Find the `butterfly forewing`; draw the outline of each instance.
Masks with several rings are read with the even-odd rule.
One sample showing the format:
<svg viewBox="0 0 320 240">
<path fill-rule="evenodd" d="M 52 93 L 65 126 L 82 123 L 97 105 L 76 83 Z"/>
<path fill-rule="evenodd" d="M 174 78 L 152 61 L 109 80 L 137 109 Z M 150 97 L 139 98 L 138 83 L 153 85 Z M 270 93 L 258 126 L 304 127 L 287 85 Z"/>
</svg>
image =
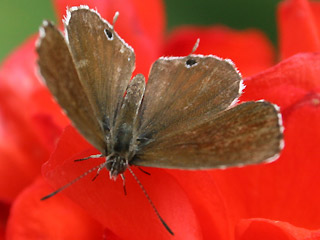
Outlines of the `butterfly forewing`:
<svg viewBox="0 0 320 240">
<path fill-rule="evenodd" d="M 161 58 L 154 63 L 150 72 L 145 94 L 140 113 L 141 121 L 139 131 L 139 137 L 148 141 L 156 141 L 168 134 L 184 129 L 188 126 L 210 118 L 217 113 L 227 108 L 239 95 L 241 84 L 241 77 L 231 63 L 213 56 L 192 55 L 184 58 Z"/>
<path fill-rule="evenodd" d="M 93 105 L 96 116 L 102 123 L 107 132 L 114 125 L 115 117 L 121 105 L 126 88 L 131 78 L 135 65 L 135 55 L 132 48 L 127 45 L 116 33 L 111 25 L 104 20 L 94 11 L 84 8 L 72 8 L 66 22 L 67 34 L 71 51 L 80 80 L 86 90 L 89 100 Z"/>
<path fill-rule="evenodd" d="M 38 62 L 41 74 L 44 78 L 46 84 L 75 126 L 87 140 L 103 153 L 105 153 L 106 145 L 103 132 L 96 118 L 95 118 L 92 106 L 88 100 L 88 97 L 81 83 L 68 47 L 61 33 L 49 22 L 45 21 L 40 31 L 40 38 L 37 46 L 37 50 L 39 57 Z"/>
<path fill-rule="evenodd" d="M 247 102 L 225 111 L 219 113 L 210 121 L 186 129 L 167 136 L 163 136 L 160 140 L 155 140 L 147 145 L 138 153 L 136 158 L 131 163 L 136 165 L 169 168 L 194 169 L 201 169 L 239 165 L 258 163 L 276 156 L 280 152 L 282 145 L 282 133 L 277 108 L 273 105 L 267 102 Z"/>
</svg>

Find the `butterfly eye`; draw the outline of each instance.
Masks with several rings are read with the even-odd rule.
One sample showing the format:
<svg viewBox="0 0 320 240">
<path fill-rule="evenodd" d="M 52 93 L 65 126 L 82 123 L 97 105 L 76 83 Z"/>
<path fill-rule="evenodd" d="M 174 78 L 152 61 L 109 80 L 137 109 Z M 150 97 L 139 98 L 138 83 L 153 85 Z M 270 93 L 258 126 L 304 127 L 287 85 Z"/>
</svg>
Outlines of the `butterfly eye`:
<svg viewBox="0 0 320 240">
<path fill-rule="evenodd" d="M 113 40 L 113 34 L 110 30 L 106 29 L 104 31 L 108 39 L 109 40 Z"/>
<path fill-rule="evenodd" d="M 188 59 L 186 62 L 186 67 L 189 68 L 193 66 L 197 65 L 198 62 L 194 59 L 190 58 L 192 59 Z"/>
</svg>

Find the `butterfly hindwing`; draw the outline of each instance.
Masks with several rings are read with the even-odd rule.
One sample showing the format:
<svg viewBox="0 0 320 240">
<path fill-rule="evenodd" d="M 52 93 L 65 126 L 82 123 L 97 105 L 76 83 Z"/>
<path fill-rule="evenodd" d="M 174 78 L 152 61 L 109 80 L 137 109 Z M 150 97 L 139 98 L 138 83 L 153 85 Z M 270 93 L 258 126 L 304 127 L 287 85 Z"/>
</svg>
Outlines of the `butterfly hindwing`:
<svg viewBox="0 0 320 240">
<path fill-rule="evenodd" d="M 279 118 L 279 113 L 275 105 L 262 101 L 260 102 L 247 102 L 230 109 L 220 112 L 210 120 L 174 133 L 160 139 L 156 139 L 143 147 L 132 162 L 133 165 L 167 168 L 192 169 L 203 169 L 219 167 L 237 166 L 241 165 L 258 163 L 264 160 L 271 160 L 276 157 L 282 147 L 282 127 Z"/>
</svg>

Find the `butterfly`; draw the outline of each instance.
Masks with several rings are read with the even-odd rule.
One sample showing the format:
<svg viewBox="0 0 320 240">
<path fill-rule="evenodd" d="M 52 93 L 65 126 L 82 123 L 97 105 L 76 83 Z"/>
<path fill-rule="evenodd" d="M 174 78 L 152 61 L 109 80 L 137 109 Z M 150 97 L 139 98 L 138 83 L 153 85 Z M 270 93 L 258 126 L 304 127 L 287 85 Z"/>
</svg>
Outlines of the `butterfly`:
<svg viewBox="0 0 320 240">
<path fill-rule="evenodd" d="M 263 161 L 271 161 L 277 158 L 283 146 L 283 129 L 281 121 L 281 115 L 277 106 L 266 101 L 248 102 L 235 105 L 244 88 L 242 78 L 232 62 L 212 55 L 203 56 L 192 53 L 184 57 L 161 57 L 151 67 L 147 85 L 143 74 L 138 74 L 132 78 L 132 74 L 135 68 L 135 51 L 114 31 L 115 16 L 113 25 L 106 21 L 95 11 L 85 6 L 69 8 L 65 22 L 65 37 L 50 21 L 45 21 L 40 29 L 40 36 L 37 43 L 38 61 L 40 72 L 48 88 L 78 131 L 101 153 L 87 158 L 104 157 L 106 161 L 97 167 L 97 174 L 104 168 L 108 169 L 111 179 L 122 175 L 132 165 L 162 168 L 174 168 L 192 170 L 230 167 L 259 163 Z M 57 191 L 44 198 L 52 197 Z"/>
</svg>

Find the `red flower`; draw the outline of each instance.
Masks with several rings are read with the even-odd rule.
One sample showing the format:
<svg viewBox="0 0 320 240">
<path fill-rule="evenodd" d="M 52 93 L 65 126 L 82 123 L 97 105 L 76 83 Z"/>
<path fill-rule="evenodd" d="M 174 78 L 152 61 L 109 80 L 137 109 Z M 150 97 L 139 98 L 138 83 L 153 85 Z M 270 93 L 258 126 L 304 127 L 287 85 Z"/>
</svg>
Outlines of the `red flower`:
<svg viewBox="0 0 320 240">
<path fill-rule="evenodd" d="M 310 3 L 305 0 L 289 0 L 281 3 L 279 10 L 280 42 L 280 54 L 285 60 L 274 66 L 274 55 L 271 45 L 261 33 L 255 30 L 237 32 L 223 27 L 199 28 L 189 27 L 178 29 L 163 41 L 164 19 L 163 5 L 160 0 L 142 1 L 135 0 L 83 1 L 72 1 L 73 5 L 86 4 L 96 8 L 106 19 L 111 20 L 115 10 L 121 13 L 115 29 L 135 50 L 137 57 L 137 72 L 147 73 L 151 63 L 161 55 L 189 55 L 196 38 L 200 37 L 201 41 L 197 53 L 207 54 L 212 53 L 233 59 L 244 76 L 250 76 L 245 79 L 246 88 L 242 100 L 266 99 L 279 105 L 283 114 L 286 146 L 277 162 L 268 164 L 223 170 L 197 171 L 185 171 L 145 168 L 152 176 L 135 171 L 164 219 L 174 231 L 175 239 L 320 239 L 320 198 L 319 152 L 317 147 L 320 140 L 320 62 L 319 43 L 320 3 Z M 49 92 L 39 81 L 35 73 L 34 37 L 7 59 L 0 70 L 0 117 L 1 121 L 0 164 L 0 240 L 6 230 L 6 239 L 101 239 L 103 235 L 108 239 L 166 239 L 170 236 L 158 220 L 147 200 L 130 174 L 126 174 L 128 195 L 124 196 L 121 181 L 110 181 L 105 170 L 93 183 L 88 176 L 56 196 L 43 202 L 38 200 L 58 186 L 63 185 L 101 161 L 97 160 L 75 163 L 74 159 L 96 152 L 72 127 L 66 127 L 55 148 L 57 140 L 68 121 L 53 101 Z M 56 0 L 55 5 L 60 19 L 64 13 L 67 1 Z M 40 175 L 40 165 L 50 159 L 43 167 L 43 175 L 55 188 L 50 187 Z"/>
</svg>

